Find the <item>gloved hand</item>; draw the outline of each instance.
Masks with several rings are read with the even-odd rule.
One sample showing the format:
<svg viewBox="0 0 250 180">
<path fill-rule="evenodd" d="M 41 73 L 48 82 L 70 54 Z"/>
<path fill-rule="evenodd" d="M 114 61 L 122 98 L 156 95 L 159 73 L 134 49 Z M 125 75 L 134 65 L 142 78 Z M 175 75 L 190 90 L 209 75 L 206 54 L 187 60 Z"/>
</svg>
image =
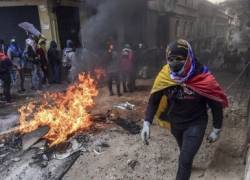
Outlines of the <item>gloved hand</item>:
<svg viewBox="0 0 250 180">
<path fill-rule="evenodd" d="M 148 144 L 148 140 L 150 136 L 150 122 L 146 121 L 144 121 L 143 126 L 143 128 L 141 132 L 141 137 L 144 143 L 147 144 Z"/>
<path fill-rule="evenodd" d="M 213 128 L 213 129 L 209 135 L 208 135 L 207 139 L 209 143 L 211 143 L 216 142 L 219 138 L 221 129 L 219 129 Z"/>
</svg>

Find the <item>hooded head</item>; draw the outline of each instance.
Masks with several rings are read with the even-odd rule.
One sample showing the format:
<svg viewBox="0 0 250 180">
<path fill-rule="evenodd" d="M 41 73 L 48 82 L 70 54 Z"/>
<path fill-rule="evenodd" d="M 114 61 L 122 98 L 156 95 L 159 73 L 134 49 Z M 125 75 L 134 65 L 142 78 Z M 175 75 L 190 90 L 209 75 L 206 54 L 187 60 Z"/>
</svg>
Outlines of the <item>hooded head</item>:
<svg viewBox="0 0 250 180">
<path fill-rule="evenodd" d="M 57 47 L 57 43 L 55 41 L 51 41 L 50 46 L 51 49 L 56 49 Z"/>
<path fill-rule="evenodd" d="M 195 60 L 191 46 L 186 40 L 180 39 L 176 41 L 169 44 L 169 45 L 167 48 L 166 53 L 167 63 L 169 64 L 171 72 L 171 78 L 177 81 L 178 82 L 183 82 L 187 80 L 193 73 L 195 68 Z"/>
<path fill-rule="evenodd" d="M 46 40 L 42 39 L 40 39 L 38 45 L 39 43 L 39 47 L 43 49 L 45 52 L 46 50 Z"/>
<path fill-rule="evenodd" d="M 72 40 L 67 40 L 66 43 L 66 48 L 73 48 L 73 44 Z"/>
<path fill-rule="evenodd" d="M 10 41 L 10 45 L 13 46 L 17 46 L 17 43 L 15 38 L 12 38 Z"/>
</svg>

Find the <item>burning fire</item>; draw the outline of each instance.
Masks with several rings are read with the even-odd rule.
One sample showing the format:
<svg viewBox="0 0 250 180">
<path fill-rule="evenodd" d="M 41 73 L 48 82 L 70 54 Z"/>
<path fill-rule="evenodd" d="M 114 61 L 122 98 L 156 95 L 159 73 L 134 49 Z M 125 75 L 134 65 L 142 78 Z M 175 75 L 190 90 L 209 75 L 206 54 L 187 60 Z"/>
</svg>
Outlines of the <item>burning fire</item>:
<svg viewBox="0 0 250 180">
<path fill-rule="evenodd" d="M 91 119 L 89 112 L 95 104 L 93 99 L 98 93 L 94 80 L 90 76 L 86 74 L 80 74 L 78 82 L 68 87 L 67 91 L 63 93 L 47 93 L 43 95 L 40 102 L 31 102 L 27 105 L 22 106 L 19 110 L 20 114 L 20 122 L 19 131 L 22 133 L 27 133 L 33 131 L 42 126 L 48 126 L 50 129 L 44 138 L 47 139 L 51 146 L 61 143 L 65 141 L 72 135 L 77 131 L 86 130 L 92 124 Z"/>
</svg>

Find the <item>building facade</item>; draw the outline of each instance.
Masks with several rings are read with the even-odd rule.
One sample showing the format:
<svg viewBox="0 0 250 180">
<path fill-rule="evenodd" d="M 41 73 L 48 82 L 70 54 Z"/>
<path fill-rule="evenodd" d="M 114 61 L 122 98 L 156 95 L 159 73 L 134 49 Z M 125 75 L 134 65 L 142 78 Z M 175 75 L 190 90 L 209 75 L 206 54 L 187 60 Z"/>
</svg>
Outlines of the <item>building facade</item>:
<svg viewBox="0 0 250 180">
<path fill-rule="evenodd" d="M 147 28 L 146 37 L 148 46 L 159 46 L 161 45 L 166 46 L 170 42 L 178 38 L 182 38 L 186 39 L 191 43 L 198 54 L 201 49 L 209 49 L 211 50 L 220 46 L 223 47 L 223 44 L 226 40 L 228 35 L 228 31 L 230 24 L 231 17 L 221 10 L 219 6 L 212 3 L 206 0 L 148 0 Z"/>
<path fill-rule="evenodd" d="M 50 40 L 55 40 L 59 45 L 64 46 L 66 39 L 70 38 L 74 40 L 78 45 L 79 43 L 78 36 L 80 28 L 80 23 L 85 20 L 85 16 L 84 11 L 80 11 L 80 8 L 84 6 L 83 2 L 79 0 L 38 0 L 34 1 L 28 0 L 2 0 L 0 3 L 0 21 L 3 22 L 3 29 L 1 26 L 0 33 L 0 38 L 7 42 L 11 38 L 15 37 L 19 41 L 20 46 L 24 47 L 24 40 L 26 36 L 25 32 L 20 28 L 18 26 L 19 23 L 24 22 L 29 22 L 33 24 L 36 28 L 40 30 L 43 35 L 47 38 L 49 44 Z"/>
</svg>

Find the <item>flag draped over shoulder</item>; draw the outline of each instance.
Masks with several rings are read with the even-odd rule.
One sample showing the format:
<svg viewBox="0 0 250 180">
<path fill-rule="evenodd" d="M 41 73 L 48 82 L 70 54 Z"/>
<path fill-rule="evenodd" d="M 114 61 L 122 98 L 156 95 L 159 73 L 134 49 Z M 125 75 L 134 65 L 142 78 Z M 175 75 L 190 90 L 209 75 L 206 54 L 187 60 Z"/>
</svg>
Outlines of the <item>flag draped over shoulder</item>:
<svg viewBox="0 0 250 180">
<path fill-rule="evenodd" d="M 185 86 L 191 89 L 198 94 L 207 98 L 220 102 L 223 106 L 223 107 L 227 107 L 228 105 L 228 101 L 226 96 L 224 92 L 214 77 L 210 72 L 206 71 L 200 74 L 195 75 L 184 83 L 180 84 L 177 84 L 173 79 L 172 80 L 170 75 L 171 73 L 169 65 L 165 65 L 159 73 L 156 78 L 153 87 L 151 91 L 151 94 L 155 93 L 164 89 L 168 88 L 172 86 L 181 85 Z M 167 97 L 163 96 L 161 100 L 155 117 L 157 121 L 158 124 L 162 127 L 166 128 L 170 128 L 170 124 L 167 120 L 163 120 L 159 118 L 162 112 L 166 110 L 167 106 Z"/>
</svg>

